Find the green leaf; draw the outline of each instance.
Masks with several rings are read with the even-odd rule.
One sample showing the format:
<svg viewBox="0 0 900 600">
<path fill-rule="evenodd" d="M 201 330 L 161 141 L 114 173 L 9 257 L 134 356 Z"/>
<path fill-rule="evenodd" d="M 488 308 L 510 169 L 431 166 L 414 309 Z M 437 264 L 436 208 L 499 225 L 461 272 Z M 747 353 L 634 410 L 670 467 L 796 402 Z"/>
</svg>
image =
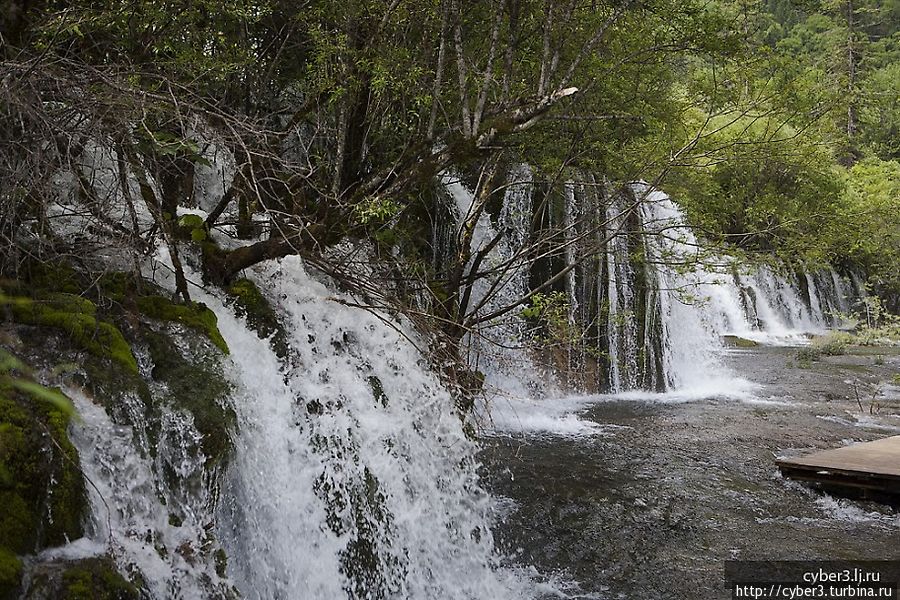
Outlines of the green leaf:
<svg viewBox="0 0 900 600">
<path fill-rule="evenodd" d="M 183 227 L 191 228 L 194 229 L 202 227 L 204 224 L 203 218 L 198 215 L 194 214 L 185 214 L 179 218 L 178 224 Z"/>
</svg>

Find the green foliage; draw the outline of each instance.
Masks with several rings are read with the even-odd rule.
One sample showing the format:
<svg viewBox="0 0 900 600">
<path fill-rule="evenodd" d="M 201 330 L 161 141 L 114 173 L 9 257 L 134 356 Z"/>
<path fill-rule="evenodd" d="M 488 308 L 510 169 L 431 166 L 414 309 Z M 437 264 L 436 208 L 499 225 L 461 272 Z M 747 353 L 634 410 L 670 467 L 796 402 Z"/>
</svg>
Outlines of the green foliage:
<svg viewBox="0 0 900 600">
<path fill-rule="evenodd" d="M 900 162 L 870 158 L 857 163 L 846 173 L 845 188 L 841 204 L 835 212 L 828 234 L 835 253 L 848 258 L 857 264 L 864 266 L 870 273 L 870 280 L 876 292 L 895 297 L 900 293 Z"/>
<path fill-rule="evenodd" d="M 71 415 L 74 409 L 69 399 L 58 390 L 45 387 L 26 378 L 15 376 L 15 373 L 25 374 L 29 372 L 28 367 L 13 355 L 0 347 L 0 388 L 11 388 L 31 397 L 37 401 L 42 401 L 54 407 L 65 415 Z"/>
<path fill-rule="evenodd" d="M 900 161 L 900 56 L 897 61 L 887 65 L 871 73 L 862 84 L 862 92 L 864 100 L 860 113 L 862 143 L 869 148 L 872 154 L 885 161 Z"/>
<path fill-rule="evenodd" d="M 863 308 L 854 315 L 855 319 L 858 324 L 855 333 L 855 342 L 862 346 L 891 344 L 896 345 L 900 344 L 900 315 L 892 314 L 886 310 L 883 302 L 878 296 L 868 295 L 863 300 Z"/>
<path fill-rule="evenodd" d="M 367 224 L 374 221 L 379 222 L 383 222 L 399 213 L 402 208 L 402 206 L 392 199 L 382 198 L 370 198 L 353 206 L 354 207 L 355 216 L 360 223 Z"/>
<path fill-rule="evenodd" d="M 797 352 L 797 359 L 801 362 L 807 362 L 819 359 L 824 356 L 835 356 L 844 354 L 848 346 L 854 342 L 853 336 L 846 332 L 831 332 L 824 336 L 815 337 L 808 346 L 801 349 Z"/>
<path fill-rule="evenodd" d="M 790 260 L 800 259 L 808 264 L 839 263 L 861 267 L 872 276 L 876 292 L 897 298 L 899 267 L 897 235 L 900 230 L 897 203 L 896 142 L 900 45 L 896 3 L 874 0 L 796 5 L 774 0 L 750 13 L 747 43 L 753 54 L 743 65 L 705 65 L 695 60 L 684 85 L 687 98 L 706 97 L 707 105 L 684 113 L 685 131 L 679 141 L 687 148 L 664 185 L 686 208 L 692 221 L 711 239 L 749 252 L 774 253 Z M 694 141 L 690 137 L 693 130 L 702 131 Z"/>
<path fill-rule="evenodd" d="M 196 214 L 187 214 L 180 217 L 178 222 L 179 227 L 189 232 L 190 239 L 196 243 L 204 242 L 208 237 L 208 233 L 204 219 Z"/>
<path fill-rule="evenodd" d="M 805 135 L 773 119 L 737 114 L 718 117 L 708 124 L 709 133 L 701 140 L 700 151 L 713 157 L 699 168 L 695 165 L 676 171 L 672 183 L 673 189 L 694 222 L 710 236 L 736 245 L 744 250 L 773 252 L 814 261 L 826 258 L 825 242 L 819 234 L 835 213 L 839 198 L 841 181 L 829 155 Z"/>
<path fill-rule="evenodd" d="M 521 310 L 520 314 L 524 317 L 538 321 L 542 326 L 545 332 L 543 341 L 550 344 L 559 345 L 571 345 L 577 343 L 582 338 L 582 333 L 577 325 L 571 322 L 569 317 L 570 307 L 568 296 L 563 292 L 555 291 L 546 294 L 542 293 L 533 294 L 530 299 L 530 305 Z"/>
<path fill-rule="evenodd" d="M 169 132 L 162 131 L 156 132 L 147 130 L 143 128 L 138 128 L 135 133 L 138 138 L 138 147 L 147 152 L 151 152 L 161 157 L 183 157 L 194 163 L 206 166 L 211 166 L 210 162 L 202 156 L 201 149 L 198 143 Z"/>
</svg>

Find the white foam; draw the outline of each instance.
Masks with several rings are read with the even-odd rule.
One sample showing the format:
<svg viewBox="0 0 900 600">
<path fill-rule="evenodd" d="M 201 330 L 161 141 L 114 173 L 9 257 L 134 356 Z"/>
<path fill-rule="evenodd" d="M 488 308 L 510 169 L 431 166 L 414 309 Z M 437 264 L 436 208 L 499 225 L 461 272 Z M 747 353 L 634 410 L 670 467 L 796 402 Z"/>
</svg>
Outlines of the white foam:
<svg viewBox="0 0 900 600">
<path fill-rule="evenodd" d="M 576 437 L 580 436 L 603 435 L 612 433 L 619 426 L 597 423 L 576 414 L 592 403 L 591 397 L 565 398 L 536 400 L 521 398 L 496 398 L 490 402 L 490 406 L 481 409 L 488 414 L 488 431 L 501 432 L 542 433 Z"/>
</svg>

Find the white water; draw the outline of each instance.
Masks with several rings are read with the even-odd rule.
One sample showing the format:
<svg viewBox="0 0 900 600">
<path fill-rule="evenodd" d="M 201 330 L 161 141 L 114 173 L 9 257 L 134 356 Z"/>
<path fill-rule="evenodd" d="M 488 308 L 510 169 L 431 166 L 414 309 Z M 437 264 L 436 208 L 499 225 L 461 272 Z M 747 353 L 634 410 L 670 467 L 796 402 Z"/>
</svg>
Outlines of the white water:
<svg viewBox="0 0 900 600">
<path fill-rule="evenodd" d="M 498 568 L 489 529 L 493 516 L 493 502 L 479 486 L 474 463 L 475 444 L 466 438 L 450 397 L 429 369 L 422 355 L 403 334 L 370 313 L 343 305 L 330 289 L 308 276 L 300 259 L 288 258 L 258 271 L 257 280 L 282 309 L 294 354 L 288 367 L 281 367 L 271 350 L 212 295 L 200 298 L 217 312 L 221 331 L 232 350 L 237 391 L 233 400 L 240 427 L 235 455 L 224 490 L 220 532 L 232 561 L 228 572 L 245 598 L 383 597 L 388 598 L 524 598 L 526 584 Z"/>
<path fill-rule="evenodd" d="M 73 556 L 100 553 L 111 547 L 122 570 L 142 573 L 152 599 L 222 597 L 232 584 L 248 599 L 359 598 L 469 599 L 533 597 L 537 589 L 530 579 L 501 567 L 489 529 L 498 512 L 476 477 L 476 445 L 466 437 L 452 400 L 418 349 L 413 328 L 346 305 L 352 301 L 309 274 L 296 256 L 261 266 L 249 273 L 280 312 L 292 353 L 283 361 L 216 294 L 201 288 L 196 274 L 191 294 L 214 311 L 231 352 L 225 374 L 235 387 L 227 401 L 238 416 L 233 455 L 225 473 L 206 473 L 198 435 L 188 415 L 174 411 L 164 414 L 159 448 L 152 459 L 134 451 L 148 446 L 144 419 L 135 399 L 123 398 L 130 425 L 119 425 L 75 389 L 71 391 L 84 418 L 72 431 L 85 471 L 98 488 L 91 493 L 94 524 L 89 536 L 59 552 Z M 611 386 L 619 394 L 541 403 L 523 398 L 559 394 L 550 374 L 536 367 L 526 349 L 525 328 L 515 311 L 465 338 L 471 364 L 485 373 L 491 389 L 512 398 L 493 415 L 496 428 L 587 435 L 604 434 L 605 427 L 580 419 L 575 413 L 589 403 L 608 398 L 679 402 L 726 393 L 743 400 L 753 390 L 721 367 L 721 335 L 730 333 L 771 342 L 792 342 L 829 325 L 827 311 L 847 307 L 850 285 L 834 273 L 805 275 L 810 297 L 806 302 L 797 286 L 768 268 L 734 275 L 652 264 L 693 257 L 699 246 L 677 206 L 664 195 L 636 185 L 637 193 L 650 192 L 638 210 L 644 232 L 665 231 L 665 237 L 651 236 L 646 243 L 647 265 L 634 264 L 625 235 L 624 204 L 611 203 L 604 211 L 611 227 L 623 229 L 609 243 L 607 280 L 588 291 L 573 270 L 565 280 L 573 320 L 581 303 L 577 290 L 607 298 Z M 501 227 L 505 237 L 486 257 L 481 270 L 506 264 L 528 243 L 532 215 L 530 171 L 517 168 L 495 226 L 486 212 L 475 225 L 473 252 L 485 247 Z M 496 281 L 475 282 L 470 306 L 482 315 L 519 299 L 528 291 L 528 264 L 519 260 Z M 634 390 L 657 350 L 639 346 L 639 334 L 659 326 L 665 394 Z M 474 197 L 459 182 L 443 177 L 461 225 L 471 209 Z M 635 276 L 642 273 L 652 285 L 644 323 L 635 321 Z M 583 209 L 569 185 L 563 223 L 568 240 Z M 229 558 L 225 579 L 216 575 L 213 554 L 220 543 Z M 226 169 L 208 172 L 210 178 L 226 179 Z M 173 511 L 186 517 L 176 526 L 169 521 Z M 574 248 L 566 247 L 566 262 L 574 261 Z M 156 260 L 170 264 L 163 249 Z"/>
<path fill-rule="evenodd" d="M 549 371 L 538 367 L 528 352 L 524 321 L 517 316 L 521 307 L 517 307 L 504 316 L 478 328 L 462 340 L 469 364 L 484 374 L 486 383 L 494 393 L 515 397 L 544 396 L 555 391 L 555 383 Z M 520 166 L 513 171 L 499 219 L 504 231 L 503 239 L 485 257 L 479 270 L 498 268 L 500 273 L 497 277 L 480 279 L 474 283 L 468 308 L 478 314 L 486 314 L 513 303 L 526 296 L 528 289 L 528 263 L 522 258 L 516 258 L 517 253 L 528 244 L 531 221 L 531 172 L 526 166 Z M 454 175 L 444 174 L 442 181 L 452 200 L 457 220 L 457 235 L 473 209 L 475 197 Z M 471 245 L 473 258 L 498 234 L 485 209 L 480 215 L 474 229 Z"/>
<path fill-rule="evenodd" d="M 807 293 L 800 289 L 796 278 L 780 274 L 765 265 L 750 269 L 730 259 L 712 256 L 707 261 L 721 265 L 716 268 L 693 267 L 688 277 L 676 281 L 695 296 L 698 315 L 712 336 L 735 335 L 764 343 L 793 345 L 804 341 L 808 334 L 825 332 L 829 327 L 842 325 L 841 314 L 850 313 L 850 297 L 859 296 L 859 291 L 851 291 L 849 283 L 832 269 L 816 273 L 803 272 Z M 648 190 L 645 186 L 635 186 L 647 196 L 644 203 L 645 221 L 656 223 L 656 229 L 664 229 L 673 255 L 678 257 L 695 255 L 700 244 L 685 223 L 683 214 L 674 202 L 661 192 Z"/>
<path fill-rule="evenodd" d="M 161 465 L 136 453 L 135 442 L 144 443 L 131 426 L 114 425 L 103 409 L 72 389 L 82 418 L 72 431 L 86 473 L 100 491 L 92 493 L 94 527 L 89 537 L 55 554 L 68 558 L 101 553 L 110 545 L 122 570 L 143 574 L 153 600 L 224 597 L 223 590 L 233 584 L 246 599 L 367 598 L 463 599 L 532 597 L 538 588 L 529 578 L 500 566 L 490 531 L 495 515 L 494 502 L 480 486 L 475 469 L 475 444 L 465 436 L 452 400 L 409 337 L 412 330 L 400 324 L 391 326 L 372 314 L 340 303 L 346 299 L 308 275 L 300 258 L 288 258 L 260 269 L 253 275 L 269 297 L 277 300 L 294 351 L 285 364 L 214 294 L 195 288 L 194 297 L 214 310 L 231 353 L 226 372 L 235 389 L 228 399 L 239 417 L 234 452 L 217 495 L 187 493 L 185 487 L 167 486 L 159 474 Z M 200 439 L 185 414 L 167 413 L 159 452 L 185 482 L 203 473 Z M 219 540 L 228 555 L 227 580 L 218 579 L 208 550 Z M 177 503 L 190 516 L 177 528 L 167 517 Z"/>
<path fill-rule="evenodd" d="M 515 373 L 488 370 L 489 381 L 504 392 L 492 401 L 492 427 L 497 430 L 540 431 L 571 435 L 597 434 L 599 425 L 578 418 L 578 409 L 593 402 L 615 399 L 663 402 L 682 402 L 714 397 L 753 401 L 756 386 L 732 374 L 723 364 L 724 336 L 731 335 L 773 345 L 803 345 L 811 336 L 843 324 L 842 317 L 851 311 L 851 299 L 861 294 L 859 288 L 832 269 L 798 274 L 782 273 L 764 265 L 751 269 L 730 258 L 707 253 L 686 222 L 683 212 L 667 195 L 644 184 L 633 184 L 634 197 L 615 195 L 605 208 L 606 254 L 606 279 L 596 278 L 598 291 L 586 290 L 573 269 L 564 280 L 572 304 L 576 309 L 583 293 L 595 293 L 607 303 L 606 326 L 610 393 L 573 402 L 554 399 L 552 403 L 537 401 L 515 381 Z M 588 207 L 579 207 L 571 184 L 565 192 L 564 237 L 569 240 L 579 216 L 588 213 Z M 637 217 L 643 242 L 644 263 L 635 263 L 629 224 Z M 471 194 L 458 183 L 446 183 L 464 215 L 472 201 Z M 506 195 L 504 211 L 512 204 L 520 211 L 531 210 L 528 197 Z M 488 218 L 483 216 L 476 234 L 476 244 L 495 235 Z M 645 281 L 644 321 L 637 322 L 639 277 Z M 520 294 L 525 277 L 521 274 L 514 288 Z M 534 366 L 519 367 L 519 374 L 535 372 Z M 662 367 L 660 376 L 655 371 L 658 351 Z M 566 264 L 571 262 L 572 247 L 566 247 Z M 506 323 L 505 331 L 514 330 L 515 324 Z M 527 264 L 519 272 L 527 274 Z M 573 319 L 578 310 L 569 311 Z M 661 388 L 667 393 L 652 392 Z"/>
<path fill-rule="evenodd" d="M 160 442 L 157 446 L 155 459 L 143 455 L 136 449 L 136 441 L 149 450 L 144 431 L 131 426 L 114 423 L 104 409 L 74 387 L 64 391 L 74 401 L 78 416 L 72 427 L 71 438 L 79 453 L 81 465 L 87 479 L 92 518 L 87 537 L 68 546 L 45 553 L 45 558 L 76 558 L 97 555 L 110 550 L 124 572 L 142 575 L 154 599 L 183 598 L 187 600 L 203 600 L 223 594 L 230 586 L 217 575 L 210 556 L 215 543 L 211 533 L 215 503 L 199 446 L 201 441 L 189 415 L 173 411 L 162 415 Z M 118 401 L 136 404 L 128 408 L 140 412 L 140 399 L 123 394 Z M 177 483 L 173 485 L 161 474 L 166 468 L 177 474 Z M 170 515 L 184 515 L 177 527 L 170 522 Z M 141 415 L 136 422 L 145 423 Z"/>
<path fill-rule="evenodd" d="M 77 389 L 69 389 L 81 417 L 74 423 L 71 435 L 90 483 L 91 521 L 86 537 L 42 555 L 48 559 L 110 554 L 124 573 L 146 580 L 145 594 L 152 600 L 230 598 L 232 586 L 246 599 L 287 600 L 314 598 L 517 599 L 554 591 L 528 574 L 501 566 L 490 531 L 497 514 L 494 501 L 481 487 L 476 469 L 476 444 L 465 435 L 454 401 L 432 370 L 412 327 L 347 305 L 354 302 L 308 274 L 302 261 L 295 257 L 267 264 L 246 275 L 253 277 L 279 312 L 292 353 L 282 361 L 227 305 L 219 294 L 203 288 L 199 276 L 187 269 L 192 298 L 211 307 L 232 354 L 224 361 L 224 374 L 234 388 L 223 401 L 237 413 L 233 452 L 224 470 L 209 469 L 191 415 L 164 405 L 160 415 L 158 442 L 151 452 L 150 418 L 141 400 L 123 392 L 109 413 Z M 213 166 L 199 168 L 196 196 L 205 210 L 221 196 L 235 167 L 223 148 L 209 146 L 204 150 Z M 117 210 L 115 220 L 129 224 L 116 164 L 109 154 L 96 153 L 86 166 L 97 188 Z M 512 235 L 488 262 L 508 257 L 526 237 L 530 211 L 517 211 L 511 202 L 501 218 Z M 85 229 L 87 221 L 74 196 L 61 194 L 56 222 L 65 236 Z M 145 266 L 145 274 L 173 291 L 169 252 L 162 246 Z M 509 295 L 524 291 L 521 273 L 508 272 Z M 490 220 L 481 220 L 477 236 L 483 244 L 493 235 Z M 224 548 L 228 563 L 224 578 L 217 575 L 217 549 Z M 149 373 L 150 359 L 135 348 L 143 372 Z M 142 225 L 146 221 L 140 195 L 133 192 Z M 496 333 L 515 344 L 518 329 Z M 525 187 L 509 194 L 531 197 Z M 134 175 L 126 173 L 127 186 L 135 187 Z M 60 178 L 60 188 L 71 186 L 70 179 Z M 474 289 L 473 303 L 485 296 Z M 511 361 L 522 356 L 509 350 Z"/>
<path fill-rule="evenodd" d="M 730 375 L 722 365 L 723 336 L 732 335 L 768 344 L 793 345 L 806 343 L 809 334 L 824 333 L 830 325 L 840 324 L 830 313 L 846 312 L 849 307 L 849 285 L 831 269 L 821 274 L 804 273 L 808 292 L 805 296 L 794 281 L 762 265 L 751 272 L 729 258 L 705 254 L 677 205 L 663 193 L 635 183 L 634 192 L 642 200 L 635 209 L 632 201 L 618 196 L 606 207 L 606 226 L 609 237 L 605 259 L 608 276 L 598 294 L 608 302 L 606 340 L 609 357 L 609 381 L 611 392 L 621 392 L 646 386 L 671 390 L 709 389 L 711 381 L 728 382 Z M 524 349 L 527 344 L 522 321 L 515 312 L 478 330 L 478 335 L 466 337 L 470 363 L 486 374 L 489 385 L 504 396 L 522 398 L 558 394 L 539 380 L 547 379 Z M 481 268 L 487 268 L 510 260 L 529 239 L 523 233 L 529 225 L 531 186 L 519 184 L 509 188 L 499 220 L 510 233 L 488 256 Z M 480 311 L 485 313 L 528 293 L 528 263 L 523 259 L 497 280 L 485 279 L 474 284 L 473 303 L 494 294 Z M 633 210 L 638 210 L 647 260 L 646 265 L 636 265 L 631 255 L 626 218 Z M 445 175 L 444 184 L 454 200 L 461 224 L 471 209 L 474 196 L 459 182 Z M 498 234 L 486 211 L 477 222 L 472 240 L 475 253 Z M 579 213 L 571 186 L 567 186 L 563 230 L 569 240 Z M 642 269 L 649 288 L 643 323 L 637 321 L 637 269 Z M 570 318 L 575 318 L 579 302 L 577 270 L 570 270 L 564 284 L 570 296 Z M 659 327 L 663 381 L 653 370 L 657 350 L 653 330 Z M 524 167 L 513 174 L 513 181 L 526 182 L 531 175 Z M 574 259 L 574 246 L 566 247 L 567 264 Z M 821 281 L 831 282 L 825 296 Z"/>
</svg>

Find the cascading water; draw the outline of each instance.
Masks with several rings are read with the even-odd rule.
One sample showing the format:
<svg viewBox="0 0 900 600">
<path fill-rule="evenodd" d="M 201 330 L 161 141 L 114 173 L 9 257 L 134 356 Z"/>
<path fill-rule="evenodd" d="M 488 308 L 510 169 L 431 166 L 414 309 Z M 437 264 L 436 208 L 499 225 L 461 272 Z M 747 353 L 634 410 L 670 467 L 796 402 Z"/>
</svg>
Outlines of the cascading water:
<svg viewBox="0 0 900 600">
<path fill-rule="evenodd" d="M 115 424 L 103 409 L 75 389 L 69 390 L 82 417 L 72 431 L 85 473 L 95 487 L 92 494 L 93 524 L 87 539 L 79 540 L 46 558 L 91 556 L 111 550 L 122 571 L 140 575 L 152 600 L 229 598 L 232 585 L 246 599 L 357 598 L 520 598 L 532 596 L 530 582 L 500 567 L 491 536 L 494 502 L 481 488 L 476 471 L 475 444 L 467 438 L 452 399 L 414 344 L 412 328 L 345 305 L 347 300 L 310 276 L 299 258 L 287 258 L 258 269 L 253 276 L 278 307 L 292 351 L 283 359 L 216 295 L 197 286 L 194 297 L 212 309 L 231 352 L 224 372 L 234 387 L 226 400 L 238 418 L 232 459 L 223 474 L 208 470 L 191 417 L 175 410 L 164 415 L 155 460 L 135 452 L 135 444 L 148 445 L 143 428 Z M 211 549 L 220 543 L 225 550 L 221 561 Z M 159 262 L 168 263 L 165 251 L 158 252 Z M 131 410 L 124 395 L 121 410 Z M 139 413 L 129 419 L 142 424 Z M 185 516 L 173 523 L 174 512 Z"/>
<path fill-rule="evenodd" d="M 115 423 L 105 411 L 77 389 L 69 388 L 65 392 L 74 401 L 79 417 L 72 431 L 72 440 L 79 452 L 83 472 L 91 483 L 89 487 L 92 517 L 87 537 L 61 549 L 48 551 L 44 558 L 79 558 L 111 551 L 123 572 L 138 576 L 146 582 L 147 591 L 154 599 L 175 598 L 198 600 L 226 597 L 231 585 L 217 573 L 212 551 L 215 541 L 212 532 L 216 499 L 200 447 L 201 439 L 189 415 L 176 411 L 162 414 L 155 460 L 136 451 L 135 444 L 147 449 L 145 429 Z M 119 398 L 138 424 L 147 425 L 138 399 L 126 394 Z M 169 478 L 163 475 L 169 469 Z"/>
<path fill-rule="evenodd" d="M 606 214 L 608 230 L 612 232 L 608 243 L 607 256 L 608 340 L 610 371 L 609 378 L 611 391 L 617 392 L 638 387 L 639 362 L 638 357 L 638 321 L 636 311 L 635 277 L 636 271 L 630 254 L 627 219 L 631 213 L 627 199 L 619 196 L 616 202 L 609 203 Z"/>
<path fill-rule="evenodd" d="M 631 185 L 631 191 L 640 206 L 640 231 L 644 240 L 648 299 L 646 313 L 652 314 L 653 301 L 658 298 L 663 330 L 662 347 L 666 389 L 676 389 L 701 385 L 721 371 L 719 358 L 723 335 L 734 335 L 768 343 L 802 343 L 809 333 L 823 332 L 830 326 L 840 326 L 840 312 L 849 312 L 850 301 L 843 280 L 833 269 L 818 273 L 802 272 L 805 294 L 796 282 L 763 265 L 751 271 L 733 259 L 706 253 L 677 205 L 663 193 L 641 183 Z M 621 262 L 623 254 L 619 251 L 608 254 L 612 261 Z M 626 268 L 616 264 L 611 273 L 627 272 Z M 611 320 L 618 307 L 611 299 L 610 306 Z M 829 288 L 817 283 L 827 278 L 833 285 Z M 616 244 L 623 244 L 624 234 L 616 234 Z M 613 223 L 622 218 L 620 211 L 609 219 Z M 618 295 L 630 298 L 634 293 Z"/>
<path fill-rule="evenodd" d="M 227 479 L 221 531 L 234 565 L 230 573 L 246 598 L 457 598 L 510 597 L 511 591 L 497 573 L 490 530 L 492 502 L 479 486 L 474 463 L 475 445 L 466 438 L 450 397 L 405 334 L 369 313 L 345 306 L 333 292 L 308 276 L 299 258 L 289 258 L 260 271 L 258 278 L 283 310 L 293 353 L 288 366 L 281 367 L 274 353 L 212 296 L 202 298 L 219 313 L 221 332 L 234 350 L 234 375 L 240 388 L 233 401 L 243 427 L 237 439 L 236 459 Z"/>
<path fill-rule="evenodd" d="M 313 276 L 298 257 L 258 265 L 247 273 L 277 310 L 287 352 L 277 352 L 272 340 L 262 340 L 219 294 L 202 287 L 199 276 L 188 269 L 192 296 L 213 311 L 232 355 L 222 363 L 231 390 L 220 400 L 234 413 L 233 449 L 226 467 L 210 467 L 191 414 L 171 406 L 151 424 L 139 399 L 124 392 L 109 413 L 77 389 L 67 389 L 82 417 L 71 434 L 91 485 L 92 523 L 87 538 L 48 553 L 47 558 L 110 554 L 123 572 L 141 576 L 148 598 L 230 598 L 234 587 L 243 599 L 276 600 L 299 598 L 520 598 L 534 596 L 533 584 L 500 566 L 490 534 L 496 507 L 477 479 L 476 444 L 467 438 L 451 398 L 416 345 L 414 327 L 349 306 L 356 303 Z M 626 194 L 603 194 L 594 180 L 563 187 L 561 210 L 548 210 L 547 225 L 560 231 L 562 267 L 571 267 L 592 251 L 593 258 L 570 268 L 557 287 L 567 295 L 569 324 L 584 326 L 582 349 L 590 345 L 603 387 L 618 392 L 639 388 L 660 391 L 700 386 L 721 369 L 718 357 L 724 333 L 767 341 L 794 341 L 804 333 L 837 325 L 860 288 L 831 270 L 804 274 L 799 282 L 762 266 L 750 272 L 731 261 L 705 254 L 674 201 L 643 184 L 632 185 Z M 472 236 L 472 256 L 485 251 L 479 269 L 496 275 L 471 282 L 470 312 L 486 315 L 526 297 L 534 272 L 525 251 L 534 240 L 537 205 L 531 171 L 522 165 L 512 170 L 500 210 L 479 215 Z M 462 341 L 470 361 L 494 387 L 516 397 L 552 396 L 558 384 L 532 361 L 526 324 L 514 309 L 500 319 L 484 324 Z M 449 175 L 442 176 L 456 227 L 434 230 L 434 250 L 452 248 L 475 203 L 472 193 Z M 113 156 L 98 145 L 89 167 L 122 219 L 150 222 L 147 212 L 129 216 Z M 85 228 L 69 197 L 60 197 L 58 225 L 75 232 Z M 215 205 L 225 186 L 209 183 L 198 197 L 204 206 Z M 223 182 L 232 166 L 211 168 L 205 177 Z M 175 283 L 154 268 L 144 271 L 172 291 Z M 171 260 L 163 247 L 153 260 L 171 270 Z M 137 352 L 142 373 L 154 369 L 150 358 Z M 588 364 L 569 355 L 570 371 Z"/>
<path fill-rule="evenodd" d="M 468 309 L 476 315 L 487 314 L 516 302 L 528 294 L 528 263 L 520 253 L 529 243 L 531 224 L 531 171 L 525 166 L 520 166 L 512 171 L 498 220 L 502 236 L 501 242 L 488 251 L 479 268 L 483 271 L 496 269 L 495 277 L 479 279 L 472 284 L 471 297 Z M 553 387 L 548 376 L 535 366 L 527 352 L 524 322 L 517 316 L 518 310 L 513 310 L 506 315 L 489 323 L 464 337 L 463 344 L 470 365 L 485 374 L 487 383 L 495 389 L 518 397 L 528 397 L 536 393 L 542 394 Z M 445 173 L 441 180 L 450 197 L 457 221 L 457 234 L 471 215 L 475 201 L 473 194 L 455 177 Z M 488 211 L 482 211 L 475 225 L 471 245 L 473 259 L 467 267 L 471 268 L 478 253 L 487 247 L 498 234 Z"/>
<path fill-rule="evenodd" d="M 570 321 L 580 320 L 585 331 L 599 330 L 598 344 L 605 356 L 606 372 L 600 387 L 616 392 L 632 389 L 667 390 L 706 385 L 710 379 L 721 376 L 722 336 L 731 335 L 771 344 L 803 344 L 810 334 L 843 325 L 841 315 L 848 314 L 854 294 L 848 281 L 831 269 L 816 272 L 784 273 L 766 265 L 746 266 L 732 258 L 707 252 L 688 225 L 680 208 L 665 194 L 639 182 L 618 193 L 596 196 L 569 182 L 560 196 L 562 224 L 552 223 L 552 208 L 544 226 L 561 230 L 563 264 L 556 269 L 572 265 L 586 237 L 594 241 L 594 253 L 602 246 L 602 262 L 586 261 L 585 266 L 570 269 L 557 287 L 568 296 Z M 534 370 L 502 348 L 488 348 L 470 339 L 479 357 L 493 356 L 489 362 L 480 357 L 477 366 L 489 375 L 488 381 L 515 396 L 529 396 L 529 389 L 521 384 L 521 374 Z M 517 266 L 505 272 L 503 278 L 477 282 L 474 298 L 500 291 L 486 303 L 487 308 L 527 292 L 529 262 L 521 256 Z M 487 255 L 495 264 L 510 260 L 528 239 L 530 221 L 523 221 L 510 228 L 505 240 Z M 481 338 L 522 343 L 522 321 L 513 315 L 480 331 Z M 501 215 L 514 211 L 530 215 L 534 186 L 517 185 L 518 193 L 506 193 Z M 461 221 L 475 201 L 465 186 L 445 176 L 444 184 L 454 200 Z M 498 233 L 485 213 L 475 227 L 473 251 L 477 251 Z M 516 182 L 526 182 L 531 172 L 521 167 L 510 178 Z M 589 222 L 598 202 L 604 205 L 599 225 Z M 591 226 L 600 230 L 595 236 L 580 235 Z M 515 365 L 501 374 L 498 365 Z"/>
</svg>

